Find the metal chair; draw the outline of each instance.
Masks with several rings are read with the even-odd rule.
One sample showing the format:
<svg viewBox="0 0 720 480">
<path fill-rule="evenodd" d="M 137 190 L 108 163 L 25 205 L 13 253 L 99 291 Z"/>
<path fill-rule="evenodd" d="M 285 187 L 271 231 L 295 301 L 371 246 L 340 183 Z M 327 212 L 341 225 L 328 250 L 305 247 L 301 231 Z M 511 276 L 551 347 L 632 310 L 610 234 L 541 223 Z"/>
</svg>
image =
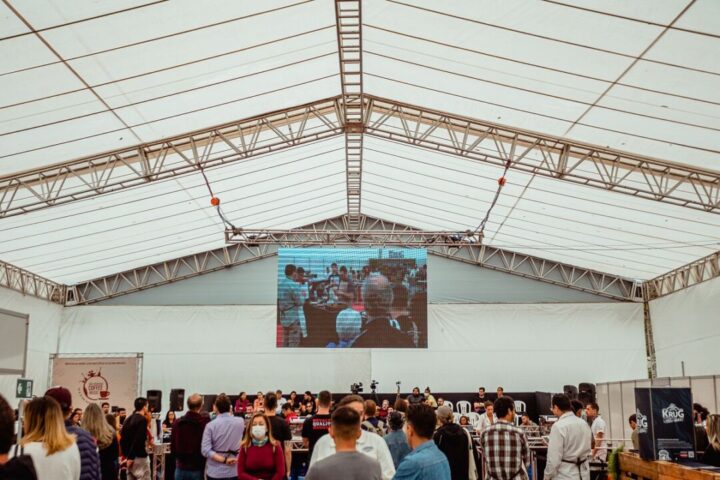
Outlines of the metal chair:
<svg viewBox="0 0 720 480">
<path fill-rule="evenodd" d="M 516 413 L 520 413 L 528 411 L 527 410 L 526 404 L 524 401 L 516 400 L 514 402 L 515 405 L 515 409 Z"/>
<path fill-rule="evenodd" d="M 452 410 L 453 410 L 453 403 L 449 401 L 445 400 L 443 406 L 447 406 L 448 407 Z"/>
</svg>

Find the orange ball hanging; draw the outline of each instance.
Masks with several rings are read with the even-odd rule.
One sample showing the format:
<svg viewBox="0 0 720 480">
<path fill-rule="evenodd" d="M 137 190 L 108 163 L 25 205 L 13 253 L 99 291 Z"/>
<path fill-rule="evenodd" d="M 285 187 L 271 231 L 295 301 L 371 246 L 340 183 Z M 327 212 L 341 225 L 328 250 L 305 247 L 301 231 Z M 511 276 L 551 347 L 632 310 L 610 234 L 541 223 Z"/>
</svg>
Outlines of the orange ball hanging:
<svg viewBox="0 0 720 480">
<path fill-rule="evenodd" d="M 220 199 L 217 197 L 212 197 L 210 202 L 212 206 L 218 206 L 220 203 Z"/>
<path fill-rule="evenodd" d="M 498 179 L 498 183 L 501 187 L 505 185 L 506 183 L 506 178 L 503 176 Z"/>
</svg>

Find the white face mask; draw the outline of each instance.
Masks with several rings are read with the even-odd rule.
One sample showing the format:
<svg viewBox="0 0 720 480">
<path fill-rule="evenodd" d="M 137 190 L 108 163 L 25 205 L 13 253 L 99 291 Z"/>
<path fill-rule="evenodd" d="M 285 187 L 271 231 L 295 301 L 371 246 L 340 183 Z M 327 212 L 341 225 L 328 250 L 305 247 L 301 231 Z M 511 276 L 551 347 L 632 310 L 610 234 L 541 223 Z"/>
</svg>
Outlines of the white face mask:
<svg viewBox="0 0 720 480">
<path fill-rule="evenodd" d="M 261 440 L 265 438 L 266 434 L 266 427 L 262 425 L 254 425 L 256 426 L 252 426 L 251 433 L 254 439 L 259 440 Z"/>
</svg>

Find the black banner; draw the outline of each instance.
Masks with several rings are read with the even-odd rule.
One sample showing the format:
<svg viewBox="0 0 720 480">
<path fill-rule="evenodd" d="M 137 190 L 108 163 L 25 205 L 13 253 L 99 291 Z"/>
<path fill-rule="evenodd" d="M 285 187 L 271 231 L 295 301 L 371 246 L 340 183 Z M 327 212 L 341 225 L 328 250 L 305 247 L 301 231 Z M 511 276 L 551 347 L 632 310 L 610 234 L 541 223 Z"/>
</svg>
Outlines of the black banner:
<svg viewBox="0 0 720 480">
<path fill-rule="evenodd" d="M 635 393 L 640 453 L 641 458 L 648 460 L 664 460 L 675 461 L 679 459 L 695 459 L 694 429 L 692 411 L 692 396 L 690 388 L 662 388 L 636 388 Z"/>
</svg>

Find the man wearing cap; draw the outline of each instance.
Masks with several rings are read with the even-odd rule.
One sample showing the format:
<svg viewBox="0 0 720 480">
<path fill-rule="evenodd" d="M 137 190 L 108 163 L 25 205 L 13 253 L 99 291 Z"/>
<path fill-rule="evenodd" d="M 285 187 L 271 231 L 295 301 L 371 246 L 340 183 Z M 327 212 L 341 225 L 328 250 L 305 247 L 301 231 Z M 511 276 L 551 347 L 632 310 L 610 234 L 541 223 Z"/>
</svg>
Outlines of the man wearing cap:
<svg viewBox="0 0 720 480">
<path fill-rule="evenodd" d="M 80 480 L 101 480 L 100 461 L 96 441 L 89 432 L 77 426 L 72 426 L 71 416 L 73 411 L 72 406 L 72 397 L 70 391 L 63 387 L 59 386 L 51 388 L 45 392 L 45 396 L 51 397 L 57 401 L 60 405 L 65 419 L 65 426 L 68 433 L 75 435 L 78 448 L 80 452 L 81 464 L 81 469 Z"/>
</svg>

